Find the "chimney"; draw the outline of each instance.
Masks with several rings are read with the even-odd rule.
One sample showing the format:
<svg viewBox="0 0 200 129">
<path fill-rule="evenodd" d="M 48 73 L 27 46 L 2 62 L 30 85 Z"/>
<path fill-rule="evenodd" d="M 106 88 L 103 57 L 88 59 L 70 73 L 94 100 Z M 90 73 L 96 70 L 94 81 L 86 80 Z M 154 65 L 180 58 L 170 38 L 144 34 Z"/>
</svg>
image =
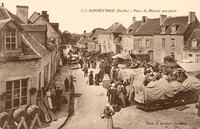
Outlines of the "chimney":
<svg viewBox="0 0 200 129">
<path fill-rule="evenodd" d="M 28 24 L 28 6 L 21 6 L 17 5 L 16 8 L 17 6 L 17 10 L 16 14 L 19 18 L 20 19 L 25 23 L 23 24 Z"/>
<path fill-rule="evenodd" d="M 160 15 L 160 25 L 162 25 L 162 24 L 166 18 L 168 16 L 166 15 Z"/>
<path fill-rule="evenodd" d="M 132 19 L 132 23 L 134 23 L 136 21 L 136 17 L 133 17 Z"/>
<path fill-rule="evenodd" d="M 47 11 L 42 11 L 42 17 L 46 19 L 47 22 L 49 22 L 49 14 L 48 16 Z"/>
<path fill-rule="evenodd" d="M 114 24 L 115 26 L 119 25 L 119 22 L 115 22 Z"/>
<path fill-rule="evenodd" d="M 4 7 L 4 3 L 2 1 L 2 7 Z"/>
<path fill-rule="evenodd" d="M 188 23 L 192 23 L 195 22 L 196 18 L 195 12 L 189 12 L 188 19 Z"/>
<path fill-rule="evenodd" d="M 84 35 L 86 32 L 86 30 L 84 30 Z"/>
<path fill-rule="evenodd" d="M 146 16 L 142 16 L 142 24 L 144 24 L 148 19 L 148 17 Z"/>
</svg>

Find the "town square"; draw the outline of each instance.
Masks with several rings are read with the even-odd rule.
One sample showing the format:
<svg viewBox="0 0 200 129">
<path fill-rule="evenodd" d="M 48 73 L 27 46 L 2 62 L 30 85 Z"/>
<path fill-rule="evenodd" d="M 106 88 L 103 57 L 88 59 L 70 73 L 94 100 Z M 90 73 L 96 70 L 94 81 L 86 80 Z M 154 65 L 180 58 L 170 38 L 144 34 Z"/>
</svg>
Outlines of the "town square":
<svg viewBox="0 0 200 129">
<path fill-rule="evenodd" d="M 190 1 L 184 1 L 182 6 L 176 6 L 181 3 L 170 0 L 162 3 L 157 0 L 149 2 L 132 0 L 116 1 L 112 0 L 104 1 L 81 0 L 67 1 L 62 0 L 58 1 L 37 0 L 33 1 L 19 0 L 14 1 L 10 0 L 1 0 L 0 5 L 0 106 L 0 129 L 200 129 L 200 21 L 200 13 L 198 5 Z M 188 6 L 187 10 L 184 6 Z"/>
</svg>

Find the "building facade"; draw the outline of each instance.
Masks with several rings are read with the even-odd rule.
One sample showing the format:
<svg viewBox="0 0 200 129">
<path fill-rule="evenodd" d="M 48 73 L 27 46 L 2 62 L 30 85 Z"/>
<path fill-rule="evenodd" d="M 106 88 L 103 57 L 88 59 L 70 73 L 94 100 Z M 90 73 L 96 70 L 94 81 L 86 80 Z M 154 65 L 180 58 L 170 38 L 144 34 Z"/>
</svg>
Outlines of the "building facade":
<svg viewBox="0 0 200 129">
<path fill-rule="evenodd" d="M 198 26 L 199 23 L 197 18 L 196 17 L 194 12 L 190 12 L 188 16 L 172 17 L 167 17 L 159 27 L 159 28 L 155 34 L 154 37 L 154 53 L 155 61 L 159 62 L 163 62 L 163 58 L 167 56 L 172 56 L 175 60 L 180 61 L 183 59 L 184 59 L 183 49 L 188 39 L 192 33 L 194 29 Z"/>
<path fill-rule="evenodd" d="M 133 16 L 132 23 L 122 34 L 122 44 L 123 52 L 121 53 L 126 54 L 134 53 L 134 35 L 137 30 L 141 25 L 142 22 L 140 21 L 136 21 L 136 18 L 134 17 Z"/>
<path fill-rule="evenodd" d="M 2 18 L 0 21 L 0 56 L 0 82 L 1 86 L 0 95 L 1 99 L 0 100 L 0 112 L 7 111 L 11 111 L 17 107 L 26 106 L 30 104 L 35 104 L 37 100 L 37 92 L 39 88 L 47 86 L 51 79 L 51 73 L 52 67 L 51 63 L 53 62 L 52 58 L 52 54 L 53 50 L 49 49 L 48 45 L 47 36 L 47 25 L 34 25 L 29 23 L 28 16 L 28 6 L 17 6 L 17 15 L 13 14 L 4 7 L 0 5 L 0 11 Z M 30 89 L 35 89 L 36 91 L 34 94 L 30 94 Z"/>
<path fill-rule="evenodd" d="M 200 63 L 200 29 L 195 29 L 191 35 L 186 43 L 186 44 L 183 50 L 184 50 L 183 53 L 183 59 L 185 59 L 190 62 L 196 63 Z"/>
<path fill-rule="evenodd" d="M 121 37 L 122 39 L 121 35 L 126 29 L 123 25 L 118 23 L 117 21 L 116 23 L 111 26 L 103 32 L 98 35 L 98 47 L 100 52 L 102 53 L 106 53 L 113 52 L 114 54 L 119 53 L 121 53 L 122 46 L 121 41 Z"/>
</svg>

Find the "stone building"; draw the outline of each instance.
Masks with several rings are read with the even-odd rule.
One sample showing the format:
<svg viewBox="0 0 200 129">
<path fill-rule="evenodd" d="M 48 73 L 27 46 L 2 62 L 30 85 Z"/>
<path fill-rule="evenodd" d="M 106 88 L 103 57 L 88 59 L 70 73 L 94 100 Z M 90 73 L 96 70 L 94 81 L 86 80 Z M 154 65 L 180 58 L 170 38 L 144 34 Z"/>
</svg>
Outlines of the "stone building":
<svg viewBox="0 0 200 129">
<path fill-rule="evenodd" d="M 54 62 L 52 56 L 52 52 L 56 52 L 56 48 L 53 44 L 50 50 L 50 45 L 47 39 L 48 30 L 48 26 L 44 24 L 31 24 L 28 18 L 28 6 L 17 6 L 17 15 L 12 14 L 9 10 L 2 6 L 0 6 L 0 41 L 0 83 L 1 87 L 0 94 L 0 112 L 5 111 L 11 111 L 17 107 L 24 106 L 31 104 L 35 104 L 37 99 L 37 92 L 32 95 L 29 93 L 30 89 L 36 89 L 36 92 L 39 88 L 47 86 L 51 79 L 51 71 L 53 68 L 51 64 Z"/>
<path fill-rule="evenodd" d="M 199 24 L 199 22 L 194 12 L 189 12 L 189 15 L 187 16 L 169 17 L 163 16 L 166 18 L 162 18 L 165 20 L 160 25 L 154 36 L 154 60 L 158 62 L 163 62 L 163 58 L 167 56 L 171 56 L 178 61 L 180 61 L 182 60 L 184 55 L 183 53 L 183 49 L 186 44 L 187 41 L 194 30 Z"/>
<path fill-rule="evenodd" d="M 106 53 L 113 52 L 114 54 L 119 53 L 121 53 L 122 48 L 121 39 L 122 38 L 121 35 L 126 29 L 123 25 L 118 23 L 119 22 L 116 22 L 107 29 L 98 35 L 98 41 L 99 51 L 102 53 Z"/>
<path fill-rule="evenodd" d="M 142 21 L 136 21 L 136 18 L 134 17 L 133 16 L 132 23 L 122 34 L 122 44 L 123 52 L 121 53 L 125 54 L 134 53 L 134 35 L 137 30 L 141 25 Z"/>
</svg>

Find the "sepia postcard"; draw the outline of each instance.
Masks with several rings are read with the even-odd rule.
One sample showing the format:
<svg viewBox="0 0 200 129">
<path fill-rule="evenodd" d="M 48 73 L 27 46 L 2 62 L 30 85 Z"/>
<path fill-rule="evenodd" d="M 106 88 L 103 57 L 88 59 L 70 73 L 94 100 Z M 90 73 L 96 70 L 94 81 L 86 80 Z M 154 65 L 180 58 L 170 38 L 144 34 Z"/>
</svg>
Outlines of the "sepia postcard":
<svg viewBox="0 0 200 129">
<path fill-rule="evenodd" d="M 42 129 L 200 129 L 200 34 L 200 2 L 196 0 L 168 0 L 164 1 L 154 0 L 149 1 L 145 0 L 42 0 L 0 0 L 0 112 L 0 129 L 31 129 L 35 128 Z"/>
</svg>

